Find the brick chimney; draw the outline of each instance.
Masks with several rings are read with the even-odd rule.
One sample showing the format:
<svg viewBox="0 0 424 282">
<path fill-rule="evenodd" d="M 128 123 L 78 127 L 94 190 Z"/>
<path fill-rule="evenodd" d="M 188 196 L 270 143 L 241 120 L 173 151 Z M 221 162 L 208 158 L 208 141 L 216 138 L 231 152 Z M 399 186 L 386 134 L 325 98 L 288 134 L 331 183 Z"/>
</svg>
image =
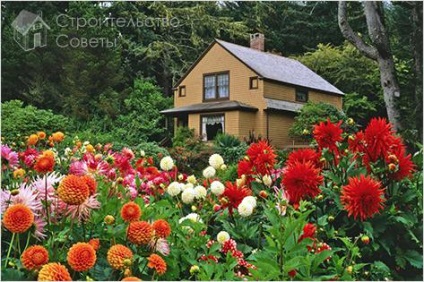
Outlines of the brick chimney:
<svg viewBox="0 0 424 282">
<path fill-rule="evenodd" d="M 264 34 L 260 33 L 256 33 L 254 34 L 250 34 L 250 48 L 255 49 L 260 51 L 264 51 L 265 43 L 265 39 Z"/>
</svg>

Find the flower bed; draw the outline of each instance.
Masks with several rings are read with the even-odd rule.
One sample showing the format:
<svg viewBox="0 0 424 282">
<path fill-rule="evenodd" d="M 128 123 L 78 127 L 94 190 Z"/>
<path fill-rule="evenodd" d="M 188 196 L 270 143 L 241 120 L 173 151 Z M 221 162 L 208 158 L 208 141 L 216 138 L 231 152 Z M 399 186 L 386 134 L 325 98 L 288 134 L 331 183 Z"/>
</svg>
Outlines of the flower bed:
<svg viewBox="0 0 424 282">
<path fill-rule="evenodd" d="M 351 124 L 324 122 L 315 126 L 313 147 L 292 151 L 283 166 L 277 166 L 275 150 L 264 141 L 251 144 L 237 168 L 238 178 L 223 183 L 221 179 L 226 169 L 225 160 L 218 154 L 210 155 L 209 164 L 198 177 L 179 171 L 171 157 L 160 157 L 156 165 L 153 157 L 126 148 L 116 152 L 110 144 L 94 146 L 75 139 L 73 147 L 64 147 L 64 134 L 57 132 L 48 137 L 42 131 L 28 137 L 26 147 L 20 149 L 2 143 L 2 279 L 7 280 L 220 280 L 376 280 L 388 279 L 409 280 L 422 279 L 422 192 L 421 153 L 414 156 L 415 165 L 401 138 L 392 133 L 391 126 L 383 119 L 373 119 L 364 131 L 354 132 Z"/>
</svg>

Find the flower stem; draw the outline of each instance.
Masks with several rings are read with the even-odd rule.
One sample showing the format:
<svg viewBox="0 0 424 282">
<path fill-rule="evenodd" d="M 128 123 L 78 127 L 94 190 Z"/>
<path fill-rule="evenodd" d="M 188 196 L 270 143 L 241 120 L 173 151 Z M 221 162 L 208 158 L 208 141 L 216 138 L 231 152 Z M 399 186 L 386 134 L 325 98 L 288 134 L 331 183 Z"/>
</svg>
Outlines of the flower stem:
<svg viewBox="0 0 424 282">
<path fill-rule="evenodd" d="M 45 179 L 45 206 L 46 210 L 47 224 L 50 230 L 50 217 L 48 203 L 48 190 L 47 175 L 44 175 Z"/>
<path fill-rule="evenodd" d="M 19 254 L 23 253 L 21 251 L 21 247 L 19 234 L 17 234 L 17 242 Z"/>
<path fill-rule="evenodd" d="M 31 235 L 31 234 L 29 231 L 28 234 L 26 244 L 24 250 L 24 252 L 27 248 L 28 247 Z"/>
<path fill-rule="evenodd" d="M 7 267 L 7 265 L 9 258 L 10 254 L 14 241 L 15 237 L 15 233 L 13 233 L 12 236 L 11 240 L 7 254 L 5 262 L 5 267 Z"/>
</svg>

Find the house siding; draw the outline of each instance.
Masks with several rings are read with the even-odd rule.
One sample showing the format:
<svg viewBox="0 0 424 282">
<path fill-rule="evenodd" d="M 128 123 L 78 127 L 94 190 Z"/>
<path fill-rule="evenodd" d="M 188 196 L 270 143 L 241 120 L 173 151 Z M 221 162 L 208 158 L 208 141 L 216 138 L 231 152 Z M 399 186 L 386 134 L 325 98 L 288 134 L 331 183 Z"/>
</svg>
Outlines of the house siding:
<svg viewBox="0 0 424 282">
<path fill-rule="evenodd" d="M 288 147 L 305 146 L 308 144 L 300 140 L 290 137 L 288 133 L 294 121 L 294 114 L 287 113 L 281 112 L 268 112 L 268 137 L 273 145 L 274 146 L 280 149 Z"/>
<path fill-rule="evenodd" d="M 212 73 L 225 71 L 229 71 L 229 100 L 234 100 L 254 106 L 260 109 L 258 114 L 252 114 L 248 115 L 252 120 L 244 120 L 247 126 L 241 125 L 243 127 L 255 125 L 255 133 L 265 136 L 265 118 L 262 109 L 266 108 L 266 103 L 263 97 L 263 92 L 264 80 L 258 79 L 258 89 L 249 89 L 250 77 L 254 77 L 258 75 L 218 44 L 214 44 L 211 48 L 185 78 L 176 87 L 174 94 L 174 107 L 180 107 L 203 102 L 203 74 Z M 228 123 L 226 118 L 226 133 L 238 135 L 237 125 L 240 125 L 239 118 L 239 114 L 233 114 L 236 112 L 228 112 Z M 198 132 L 199 123 L 195 122 L 190 122 L 190 119 L 195 118 L 194 114 L 189 116 L 189 126 Z M 178 92 L 178 87 L 184 85 L 186 88 L 186 97 L 179 97 Z M 246 130 L 244 128 L 240 130 L 245 134 Z"/>
</svg>

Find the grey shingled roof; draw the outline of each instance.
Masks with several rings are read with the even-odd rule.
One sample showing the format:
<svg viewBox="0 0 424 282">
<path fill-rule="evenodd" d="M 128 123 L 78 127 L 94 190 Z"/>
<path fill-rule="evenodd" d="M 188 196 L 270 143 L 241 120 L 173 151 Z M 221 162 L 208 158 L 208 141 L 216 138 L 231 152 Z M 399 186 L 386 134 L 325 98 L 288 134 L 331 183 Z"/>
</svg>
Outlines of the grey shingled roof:
<svg viewBox="0 0 424 282">
<path fill-rule="evenodd" d="M 251 111 L 253 112 L 258 111 L 258 108 L 236 101 L 219 101 L 215 102 L 208 102 L 196 104 L 164 110 L 159 113 L 174 116 L 179 114 L 196 113 L 214 112 L 218 111 L 237 110 L 247 111 Z"/>
<path fill-rule="evenodd" d="M 216 39 L 216 42 L 257 73 L 264 78 L 286 83 L 300 86 L 312 89 L 320 90 L 341 95 L 345 94 L 320 76 L 298 61 L 292 59 L 242 46 Z"/>
</svg>

